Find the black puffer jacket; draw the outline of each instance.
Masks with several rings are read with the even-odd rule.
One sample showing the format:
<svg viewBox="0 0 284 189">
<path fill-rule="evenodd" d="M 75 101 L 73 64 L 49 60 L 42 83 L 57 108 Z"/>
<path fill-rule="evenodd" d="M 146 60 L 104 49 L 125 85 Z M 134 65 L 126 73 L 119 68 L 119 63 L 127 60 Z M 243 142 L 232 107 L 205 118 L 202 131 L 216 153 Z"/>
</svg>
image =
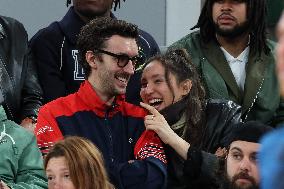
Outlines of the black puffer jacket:
<svg viewBox="0 0 284 189">
<path fill-rule="evenodd" d="M 168 160 L 168 189 L 182 189 L 191 188 L 189 189 L 197 188 L 199 189 L 204 188 L 215 187 L 215 171 L 218 164 L 218 160 L 214 154 L 218 147 L 223 147 L 226 142 L 228 133 L 231 131 L 232 126 L 240 121 L 241 111 L 241 107 L 231 101 L 216 99 L 209 99 L 206 104 L 205 113 L 206 120 L 204 126 L 201 138 L 201 143 L 197 146 L 191 145 L 188 154 L 188 158 L 185 162 L 169 145 L 166 149 L 166 153 Z M 185 104 L 182 100 L 168 107 L 161 112 L 174 131 L 182 138 L 181 134 L 184 129 L 184 125 L 186 121 L 184 113 Z M 193 139 L 189 139 L 190 144 Z"/>
<path fill-rule="evenodd" d="M 12 120 L 18 123 L 26 117 L 32 116 L 36 116 L 39 108 L 42 103 L 42 91 L 38 81 L 36 70 L 33 62 L 31 54 L 29 54 L 28 46 L 28 41 L 27 34 L 22 24 L 16 20 L 8 17 L 0 16 L 0 89 L 2 94 L 4 98 L 4 106 L 8 119 Z"/>
</svg>

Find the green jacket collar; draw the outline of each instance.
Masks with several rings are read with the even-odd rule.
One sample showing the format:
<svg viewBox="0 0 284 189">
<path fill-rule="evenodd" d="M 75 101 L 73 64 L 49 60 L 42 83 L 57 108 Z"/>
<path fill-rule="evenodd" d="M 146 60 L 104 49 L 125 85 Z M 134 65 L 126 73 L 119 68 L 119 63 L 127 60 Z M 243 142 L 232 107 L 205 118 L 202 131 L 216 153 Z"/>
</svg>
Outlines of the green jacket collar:
<svg viewBox="0 0 284 189">
<path fill-rule="evenodd" d="M 209 63 L 211 63 L 223 78 L 227 85 L 230 89 L 240 105 L 242 105 L 242 112 L 246 112 L 253 103 L 255 98 L 257 97 L 258 91 L 260 91 L 261 87 L 263 83 L 266 69 L 270 63 L 274 62 L 272 55 L 267 55 L 262 52 L 259 56 L 251 50 L 250 51 L 247 67 L 247 71 L 244 91 L 243 95 L 236 82 L 232 72 L 221 49 L 215 47 L 220 47 L 216 40 L 212 40 L 208 43 L 201 43 L 202 49 L 204 55 L 207 59 Z M 249 85 L 249 89 L 247 88 Z"/>
</svg>

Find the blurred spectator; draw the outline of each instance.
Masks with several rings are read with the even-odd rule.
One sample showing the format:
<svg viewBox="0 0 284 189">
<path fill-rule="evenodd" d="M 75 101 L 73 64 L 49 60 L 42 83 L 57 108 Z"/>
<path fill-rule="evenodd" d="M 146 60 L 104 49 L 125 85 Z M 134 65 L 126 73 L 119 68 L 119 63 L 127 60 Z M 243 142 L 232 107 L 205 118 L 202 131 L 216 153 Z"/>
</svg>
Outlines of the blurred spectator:
<svg viewBox="0 0 284 189">
<path fill-rule="evenodd" d="M 261 142 L 262 146 L 261 150 L 259 154 L 260 175 L 262 180 L 261 181 L 261 188 L 264 189 L 283 189 L 284 187 L 284 132 L 284 128 L 280 128 L 282 129 L 277 130 L 270 134 L 269 134 L 263 138 Z"/>
<path fill-rule="evenodd" d="M 281 128 L 266 136 L 265 136 L 261 142 L 262 144 L 262 148 L 259 155 L 260 157 L 260 170 L 262 181 L 261 188 L 266 189 L 283 189 L 284 187 L 284 132 L 284 128 Z M 278 78 L 280 83 L 280 91 L 282 96 L 284 96 L 284 15 L 283 13 L 278 23 L 276 31 L 277 36 L 278 40 L 278 43 L 276 51 L 277 67 Z"/>
<path fill-rule="evenodd" d="M 1 179 L 0 187 L 5 189 L 8 187 L 12 189 L 47 189 L 47 181 L 45 175 L 43 164 L 43 160 L 40 152 L 37 146 L 35 136 L 31 133 L 27 131 L 12 121 L 8 120 L 3 107 L 0 105 L 0 132 L 1 130 L 0 139 L 0 181 Z"/>
<path fill-rule="evenodd" d="M 16 20 L 8 17 L 0 16 L 0 86 L 0 90 L 2 93 L 4 100 L 3 106 L 6 112 L 8 119 L 12 120 L 26 128 L 33 131 L 37 116 L 38 110 L 42 103 L 42 92 L 38 81 L 36 68 L 35 67 L 32 56 L 28 49 L 27 34 L 22 24 Z"/>
</svg>

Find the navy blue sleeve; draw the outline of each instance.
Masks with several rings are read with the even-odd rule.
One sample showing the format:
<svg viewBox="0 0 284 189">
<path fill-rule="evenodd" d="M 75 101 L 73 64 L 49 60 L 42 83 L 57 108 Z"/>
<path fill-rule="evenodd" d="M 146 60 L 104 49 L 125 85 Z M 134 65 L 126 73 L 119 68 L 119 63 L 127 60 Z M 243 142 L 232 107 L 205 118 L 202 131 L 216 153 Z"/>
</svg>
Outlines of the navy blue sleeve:
<svg viewBox="0 0 284 189">
<path fill-rule="evenodd" d="M 53 28 L 46 28 L 40 31 L 31 39 L 30 44 L 31 49 L 35 59 L 35 62 L 37 66 L 39 79 L 43 89 L 44 95 L 44 99 L 45 103 L 62 96 L 66 96 L 66 87 L 63 76 L 60 70 L 60 46 L 63 40 L 63 37 L 59 30 L 57 31 L 54 24 Z"/>
<path fill-rule="evenodd" d="M 116 166 L 111 168 L 110 174 L 111 180 L 117 183 L 113 183 L 119 188 L 128 189 L 162 189 L 166 187 L 166 176 L 167 178 L 166 169 L 166 164 L 160 160 L 154 157 L 149 157 L 143 160 L 135 160 L 129 164 L 129 162 L 117 164 Z"/>
</svg>

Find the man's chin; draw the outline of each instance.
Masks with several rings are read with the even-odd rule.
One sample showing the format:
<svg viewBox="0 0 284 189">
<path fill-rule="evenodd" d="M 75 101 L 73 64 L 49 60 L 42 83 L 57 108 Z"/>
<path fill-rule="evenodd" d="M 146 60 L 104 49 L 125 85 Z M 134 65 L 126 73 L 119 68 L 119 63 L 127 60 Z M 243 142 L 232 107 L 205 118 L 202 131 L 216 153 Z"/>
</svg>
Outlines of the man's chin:
<svg viewBox="0 0 284 189">
<path fill-rule="evenodd" d="M 234 184 L 235 186 L 232 188 L 237 189 L 257 189 L 260 187 L 253 185 L 253 184 L 252 182 L 246 179 L 239 179 L 235 181 Z"/>
<path fill-rule="evenodd" d="M 126 88 L 120 88 L 115 90 L 116 95 L 122 95 L 126 94 Z"/>
<path fill-rule="evenodd" d="M 241 25 L 231 26 L 220 26 L 216 24 L 215 25 L 215 29 L 217 34 L 223 37 L 234 38 L 242 35 L 247 32 L 247 31 L 249 27 L 247 22 Z"/>
<path fill-rule="evenodd" d="M 235 188 L 244 189 L 249 189 L 253 188 L 252 184 L 249 180 L 243 179 L 239 179 L 234 183 L 237 187 Z"/>
</svg>

